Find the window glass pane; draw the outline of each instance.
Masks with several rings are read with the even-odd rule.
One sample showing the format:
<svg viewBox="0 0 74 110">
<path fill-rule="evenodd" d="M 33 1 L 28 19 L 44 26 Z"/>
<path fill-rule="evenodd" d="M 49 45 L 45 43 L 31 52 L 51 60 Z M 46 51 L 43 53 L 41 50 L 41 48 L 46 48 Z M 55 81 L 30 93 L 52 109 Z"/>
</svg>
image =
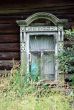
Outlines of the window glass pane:
<svg viewBox="0 0 74 110">
<path fill-rule="evenodd" d="M 49 51 L 50 50 L 54 50 L 55 45 L 54 41 L 54 37 L 53 36 L 49 36 L 45 35 L 47 36 L 43 35 L 36 35 L 38 36 L 32 35 L 34 36 L 30 36 L 30 50 L 33 51 L 40 51 L 45 50 Z"/>
</svg>

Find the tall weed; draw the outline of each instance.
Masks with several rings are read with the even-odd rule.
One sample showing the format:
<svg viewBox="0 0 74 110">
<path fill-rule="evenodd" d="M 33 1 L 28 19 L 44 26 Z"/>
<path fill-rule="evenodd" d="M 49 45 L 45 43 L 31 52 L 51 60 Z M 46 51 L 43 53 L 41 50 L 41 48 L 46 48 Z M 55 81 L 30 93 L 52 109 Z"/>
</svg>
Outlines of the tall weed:
<svg viewBox="0 0 74 110">
<path fill-rule="evenodd" d="M 21 75 L 20 70 L 20 68 L 16 69 L 14 69 L 12 70 L 10 75 L 7 78 L 8 83 L 5 92 L 3 89 L 0 93 L 0 110 L 72 110 L 71 106 L 70 105 L 70 100 L 72 101 L 71 97 L 67 96 L 66 96 L 60 92 L 59 91 L 55 91 L 55 89 L 53 92 L 53 89 L 48 87 L 47 85 L 37 85 L 37 82 L 31 79 L 30 74 Z"/>
</svg>

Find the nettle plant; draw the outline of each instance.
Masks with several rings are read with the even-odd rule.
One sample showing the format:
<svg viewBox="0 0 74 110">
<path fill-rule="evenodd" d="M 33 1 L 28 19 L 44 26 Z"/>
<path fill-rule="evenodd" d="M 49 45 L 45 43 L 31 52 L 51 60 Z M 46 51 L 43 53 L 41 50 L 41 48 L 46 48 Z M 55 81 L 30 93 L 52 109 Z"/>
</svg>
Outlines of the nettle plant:
<svg viewBox="0 0 74 110">
<path fill-rule="evenodd" d="M 73 70 L 72 64 L 74 60 L 74 46 L 70 47 L 66 48 L 68 47 L 65 48 L 65 46 L 62 52 L 63 53 L 60 53 L 58 57 L 59 57 L 59 61 L 60 65 L 59 67 L 60 69 L 63 73 L 67 73 L 71 71 L 72 70 Z"/>
<path fill-rule="evenodd" d="M 59 68 L 62 74 L 63 72 L 65 77 L 65 74 L 69 73 L 73 73 L 74 71 L 73 62 L 74 64 L 74 44 L 69 45 L 71 46 L 64 46 L 64 48 L 62 52 L 60 52 L 58 56 L 59 60 Z M 68 29 L 70 30 L 65 30 L 64 34 L 65 32 L 65 37 L 68 39 L 69 43 L 72 42 L 73 38 L 74 40 L 74 30 Z"/>
<path fill-rule="evenodd" d="M 74 29 L 70 30 L 72 29 L 67 29 L 69 30 L 65 30 L 64 32 L 67 38 L 68 37 L 72 37 L 70 38 L 74 37 Z"/>
</svg>

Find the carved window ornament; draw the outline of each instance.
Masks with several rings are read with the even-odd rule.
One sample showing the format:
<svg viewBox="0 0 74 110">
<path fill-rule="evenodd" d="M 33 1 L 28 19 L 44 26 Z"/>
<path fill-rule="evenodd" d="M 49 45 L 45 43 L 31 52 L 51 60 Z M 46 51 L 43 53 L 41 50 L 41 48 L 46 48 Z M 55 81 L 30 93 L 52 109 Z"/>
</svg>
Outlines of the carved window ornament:
<svg viewBox="0 0 74 110">
<path fill-rule="evenodd" d="M 55 56 L 57 56 L 59 51 L 61 51 L 63 48 L 63 41 L 64 33 L 63 28 L 64 26 L 67 22 L 67 20 L 63 19 L 59 19 L 54 15 L 49 13 L 43 12 L 40 12 L 36 13 L 32 15 L 25 20 L 20 20 L 16 21 L 17 23 L 20 27 L 20 50 L 21 54 L 20 52 L 21 59 L 21 63 L 22 71 L 24 72 L 25 67 L 27 67 L 27 72 L 29 72 L 29 58 L 31 61 L 31 57 L 29 48 L 29 44 L 30 36 L 35 35 L 35 36 L 38 35 L 53 35 L 55 39 Z M 54 24 L 54 26 L 49 26 L 51 25 L 47 26 L 41 26 L 43 25 L 39 26 L 41 25 L 36 26 L 32 25 L 31 27 L 31 25 L 35 20 L 39 20 L 37 19 L 43 19 L 48 20 Z M 55 62 L 53 63 L 57 64 L 55 66 L 55 80 L 59 79 L 58 78 L 58 72 L 59 74 L 58 66 L 58 62 L 55 58 Z"/>
<path fill-rule="evenodd" d="M 21 25 L 24 26 L 28 26 L 34 21 L 38 19 L 45 19 L 50 21 L 53 22 L 53 23 L 55 26 L 60 25 L 67 23 L 67 20 L 65 19 L 59 19 L 54 15 L 50 13 L 43 12 L 39 12 L 37 13 L 36 13 L 32 15 L 25 20 L 20 20 L 16 21 L 18 25 L 19 23 L 20 27 Z"/>
</svg>

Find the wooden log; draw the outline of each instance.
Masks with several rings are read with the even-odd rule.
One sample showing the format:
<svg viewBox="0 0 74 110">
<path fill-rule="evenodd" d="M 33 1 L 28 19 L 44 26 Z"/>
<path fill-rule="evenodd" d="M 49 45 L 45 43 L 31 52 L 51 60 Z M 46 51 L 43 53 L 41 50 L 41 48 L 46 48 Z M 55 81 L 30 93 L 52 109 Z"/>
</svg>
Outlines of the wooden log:
<svg viewBox="0 0 74 110">
<path fill-rule="evenodd" d="M 16 20 L 14 19 L 9 19 L 11 18 L 6 19 L 1 19 L 1 16 L 0 18 L 0 24 L 16 24 Z M 7 18 L 7 16 L 5 17 Z"/>
<path fill-rule="evenodd" d="M 20 53 L 18 52 L 0 52 L 0 60 L 10 60 L 14 59 L 15 60 L 19 60 L 20 58 Z"/>
<path fill-rule="evenodd" d="M 12 69 L 11 68 L 17 64 L 18 64 L 19 67 L 19 61 L 15 60 L 16 61 L 10 60 L 5 61 L 7 60 L 0 60 L 0 70 L 6 70 L 4 69 L 8 70 Z"/>
<path fill-rule="evenodd" d="M 10 27 L 7 27 L 3 29 L 1 27 L 0 30 L 0 34 L 3 33 L 3 34 L 6 33 L 19 33 L 19 29 Z"/>
<path fill-rule="evenodd" d="M 0 19 L 0 24 L 16 24 L 16 20 L 14 19 L 1 19 L 1 16 Z"/>
<path fill-rule="evenodd" d="M 10 28 L 18 28 L 18 25 L 13 23 L 0 23 L 0 27 L 1 29 Z M 15 20 L 15 22 L 16 22 L 16 21 Z"/>
<path fill-rule="evenodd" d="M 20 40 L 20 35 L 16 34 L 6 34 L 8 35 L 4 34 L 6 35 L 2 34 L 4 35 L 0 35 L 0 43 L 4 43 L 8 42 L 13 43 L 18 42 L 19 44 Z"/>
<path fill-rule="evenodd" d="M 7 51 L 12 52 L 20 51 L 20 44 L 18 43 L 0 43 L 0 51 L 6 52 L 4 51 L 9 52 Z"/>
</svg>

